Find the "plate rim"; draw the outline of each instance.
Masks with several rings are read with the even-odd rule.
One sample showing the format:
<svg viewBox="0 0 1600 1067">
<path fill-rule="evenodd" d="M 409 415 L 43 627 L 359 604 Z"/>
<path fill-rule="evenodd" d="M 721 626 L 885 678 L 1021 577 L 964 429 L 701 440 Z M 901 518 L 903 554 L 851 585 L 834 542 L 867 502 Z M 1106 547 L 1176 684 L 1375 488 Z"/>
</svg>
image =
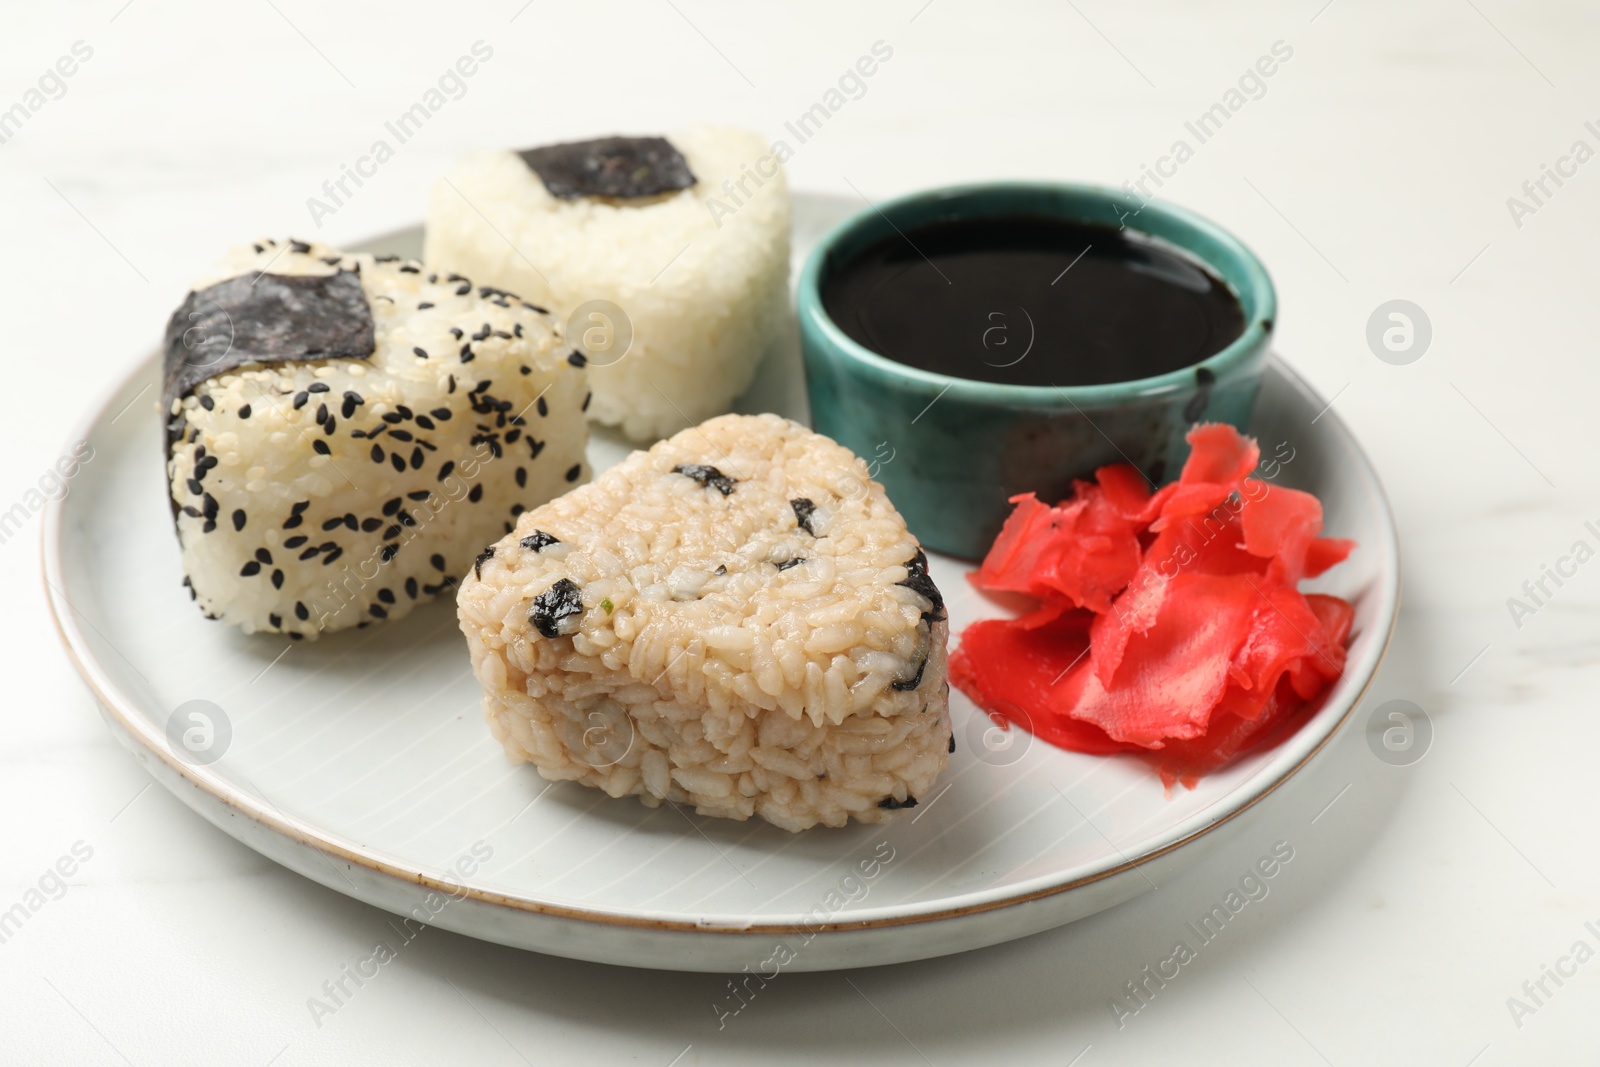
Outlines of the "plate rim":
<svg viewBox="0 0 1600 1067">
<path fill-rule="evenodd" d="M 162 775 L 146 765 L 147 772 L 170 790 L 184 782 L 267 830 L 336 861 L 355 864 L 371 872 L 412 885 L 520 913 L 619 927 L 669 933 L 777 937 L 931 924 L 1009 908 L 1064 894 L 1145 866 L 1194 843 L 1237 819 L 1291 780 L 1338 735 L 1369 692 L 1395 635 L 1402 594 L 1402 560 L 1393 510 L 1376 468 L 1345 421 L 1331 409 L 1325 414 L 1372 485 L 1383 519 L 1383 553 L 1394 565 L 1381 571 L 1379 593 L 1388 608 L 1374 624 L 1382 628 L 1381 638 L 1360 666 L 1366 673 L 1342 712 L 1300 757 L 1254 785 L 1243 800 L 1172 841 L 1079 877 L 1013 892 L 1005 896 L 935 909 L 906 911 L 906 904 L 891 905 L 880 914 L 815 923 L 799 920 L 733 924 L 659 917 L 512 895 L 463 881 L 450 880 L 289 814 L 204 767 L 191 765 L 171 754 L 155 725 L 99 664 L 75 616 L 82 616 L 60 588 L 67 583 L 62 518 L 68 494 L 48 502 L 41 523 L 41 573 L 52 623 L 72 665 L 115 727 L 178 776 Z M 160 357 L 156 352 L 117 379 L 76 423 L 68 442 L 88 439 L 103 423 L 112 404 Z M 1295 390 L 1317 400 L 1321 395 L 1276 352 L 1269 354 L 1269 369 L 1283 375 Z M 351 245 L 360 248 L 400 238 L 420 227 L 400 228 Z"/>
</svg>

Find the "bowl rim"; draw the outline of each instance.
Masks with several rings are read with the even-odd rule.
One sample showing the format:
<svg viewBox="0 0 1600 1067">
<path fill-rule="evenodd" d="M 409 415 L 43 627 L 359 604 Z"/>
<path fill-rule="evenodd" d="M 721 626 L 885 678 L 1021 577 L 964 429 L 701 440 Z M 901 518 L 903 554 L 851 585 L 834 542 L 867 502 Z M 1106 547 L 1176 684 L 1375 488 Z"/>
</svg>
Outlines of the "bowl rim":
<svg viewBox="0 0 1600 1067">
<path fill-rule="evenodd" d="M 1142 200 L 1112 187 L 1085 182 L 1004 180 L 946 185 L 868 204 L 824 234 L 806 258 L 797 282 L 796 304 L 802 338 L 815 334 L 825 343 L 819 355 L 885 382 L 906 383 L 980 404 L 1005 407 L 1102 408 L 1196 389 L 1195 370 L 1205 368 L 1218 380 L 1266 352 L 1277 317 L 1277 296 L 1270 274 L 1258 256 L 1240 238 L 1207 217 L 1168 201 Z M 989 196 L 1019 198 L 1043 193 L 1063 194 L 1086 201 L 1100 198 L 1122 226 L 1176 247 L 1201 262 L 1245 304 L 1245 292 L 1210 259 L 1162 235 L 1152 233 L 1135 222 L 1145 212 L 1181 227 L 1190 227 L 1229 251 L 1236 258 L 1255 308 L 1238 337 L 1213 355 L 1164 374 L 1119 382 L 1091 385 L 1014 385 L 954 377 L 902 364 L 856 342 L 828 315 L 820 295 L 824 269 L 835 249 L 847 238 L 883 220 L 899 231 L 892 215 L 923 204 Z M 976 214 L 1000 216 L 1003 212 L 980 211 Z M 813 358 L 810 344 L 805 346 L 807 361 Z"/>
</svg>

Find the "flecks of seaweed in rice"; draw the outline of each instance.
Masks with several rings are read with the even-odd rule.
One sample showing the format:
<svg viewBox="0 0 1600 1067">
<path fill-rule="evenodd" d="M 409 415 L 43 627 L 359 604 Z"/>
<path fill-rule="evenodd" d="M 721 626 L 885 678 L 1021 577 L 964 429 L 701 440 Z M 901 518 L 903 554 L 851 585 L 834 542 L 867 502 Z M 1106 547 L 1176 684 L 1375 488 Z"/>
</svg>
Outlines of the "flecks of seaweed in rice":
<svg viewBox="0 0 1600 1067">
<path fill-rule="evenodd" d="M 495 548 L 491 545 L 477 555 L 474 561 L 474 572 L 475 576 L 481 579 L 481 568 L 484 563 L 494 558 L 495 552 Z"/>
<path fill-rule="evenodd" d="M 954 754 L 956 750 L 956 745 L 953 733 L 948 741 L 948 751 L 950 754 Z"/>
<path fill-rule="evenodd" d="M 897 691 L 907 692 L 916 690 L 920 685 L 925 672 L 928 660 L 932 652 L 932 644 L 930 640 L 919 659 L 913 676 L 909 679 L 890 681 L 891 688 Z"/>
<path fill-rule="evenodd" d="M 553 639 L 576 631 L 576 624 L 568 622 L 583 613 L 580 588 L 571 579 L 562 578 L 547 590 L 534 598 L 529 622 L 545 637 Z"/>
<path fill-rule="evenodd" d="M 807 559 L 803 557 L 796 557 L 775 564 L 777 570 L 781 572 L 791 568 L 806 563 Z"/>
<path fill-rule="evenodd" d="M 561 543 L 556 537 L 541 530 L 535 530 L 533 534 L 521 539 L 520 544 L 522 548 L 537 552 L 548 546 Z"/>
<path fill-rule="evenodd" d="M 369 359 L 375 348 L 374 324 L 368 299 L 355 272 L 341 271 L 331 275 L 242 275 L 188 294 L 168 322 L 164 344 L 163 410 L 171 412 L 174 401 L 191 394 L 199 384 L 248 364 L 288 363 L 332 359 Z M 182 431 L 181 418 L 168 422 L 168 449 Z"/>
<path fill-rule="evenodd" d="M 909 796 L 902 802 L 891 795 L 884 798 L 877 805 L 880 809 L 895 810 L 917 807 L 918 801 L 914 796 Z"/>
<path fill-rule="evenodd" d="M 591 140 L 547 145 L 518 152 L 521 159 L 537 174 L 553 197 L 568 200 L 590 197 L 637 199 L 690 188 L 697 180 L 681 153 L 666 138 L 613 136 Z"/>
<path fill-rule="evenodd" d="M 672 468 L 673 472 L 686 476 L 706 487 L 714 488 L 724 496 L 732 495 L 736 481 L 722 473 L 716 467 L 698 464 L 681 464 Z"/>
<path fill-rule="evenodd" d="M 811 524 L 812 517 L 816 509 L 816 505 L 811 499 L 801 497 L 790 500 L 790 504 L 796 517 L 798 526 L 810 535 L 815 536 L 815 532 Z"/>
<path fill-rule="evenodd" d="M 919 547 L 912 559 L 905 564 L 909 576 L 896 584 L 910 589 L 930 601 L 933 609 L 929 612 L 924 612 L 922 618 L 931 624 L 946 619 L 942 595 L 928 573 L 926 556 L 924 551 Z"/>
</svg>

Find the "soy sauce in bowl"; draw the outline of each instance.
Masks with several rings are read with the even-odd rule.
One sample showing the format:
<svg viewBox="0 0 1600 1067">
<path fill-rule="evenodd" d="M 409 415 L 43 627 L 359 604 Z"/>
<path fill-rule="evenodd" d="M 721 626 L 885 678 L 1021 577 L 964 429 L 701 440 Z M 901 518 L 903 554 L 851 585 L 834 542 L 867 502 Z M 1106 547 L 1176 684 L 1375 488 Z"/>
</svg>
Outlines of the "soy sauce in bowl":
<svg viewBox="0 0 1600 1067">
<path fill-rule="evenodd" d="M 1244 332 L 1245 314 L 1236 295 L 1214 273 L 1182 250 L 1134 231 L 1047 217 L 1014 216 L 940 221 L 885 236 L 848 259 L 824 278 L 821 296 L 826 313 L 852 340 L 898 363 L 951 377 L 1020 386 L 1082 386 L 1134 381 L 1189 367 L 1223 350 Z"/>
</svg>

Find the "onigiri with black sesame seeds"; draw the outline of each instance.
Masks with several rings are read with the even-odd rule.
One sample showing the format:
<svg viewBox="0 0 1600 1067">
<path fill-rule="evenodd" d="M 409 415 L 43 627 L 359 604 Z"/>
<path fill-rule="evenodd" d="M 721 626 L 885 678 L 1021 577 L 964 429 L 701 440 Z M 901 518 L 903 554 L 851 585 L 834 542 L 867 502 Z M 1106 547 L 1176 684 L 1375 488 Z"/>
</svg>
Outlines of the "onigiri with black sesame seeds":
<svg viewBox="0 0 1600 1067">
<path fill-rule="evenodd" d="M 788 830 L 882 822 L 925 797 L 950 757 L 945 608 L 920 546 L 862 461 L 831 440 L 775 415 L 719 417 L 632 455 L 591 483 L 521 515 L 514 532 L 488 547 L 458 593 L 458 609 L 491 729 L 513 761 L 528 761 L 549 780 L 572 780 L 655 807 L 663 801 L 691 805 L 701 814 L 744 820 L 755 816 Z"/>
<path fill-rule="evenodd" d="M 585 474 L 587 380 L 549 314 L 508 293 L 425 270 L 418 261 L 342 253 L 317 243 L 267 240 L 237 250 L 190 294 L 168 322 L 163 399 L 170 495 L 187 584 L 203 613 L 251 632 L 266 631 L 306 637 L 404 616 L 419 602 L 453 591 L 483 545 L 511 529 L 518 514 L 564 491 Z"/>
<path fill-rule="evenodd" d="M 481 151 L 464 157 L 431 192 L 425 235 L 425 260 L 514 290 L 558 315 L 573 344 L 588 357 L 594 396 L 588 416 L 638 441 L 651 441 L 726 410 L 750 383 L 761 358 L 791 321 L 788 300 L 790 201 L 781 161 L 787 155 L 750 130 L 701 126 L 662 137 L 610 137 L 532 149 Z"/>
</svg>

